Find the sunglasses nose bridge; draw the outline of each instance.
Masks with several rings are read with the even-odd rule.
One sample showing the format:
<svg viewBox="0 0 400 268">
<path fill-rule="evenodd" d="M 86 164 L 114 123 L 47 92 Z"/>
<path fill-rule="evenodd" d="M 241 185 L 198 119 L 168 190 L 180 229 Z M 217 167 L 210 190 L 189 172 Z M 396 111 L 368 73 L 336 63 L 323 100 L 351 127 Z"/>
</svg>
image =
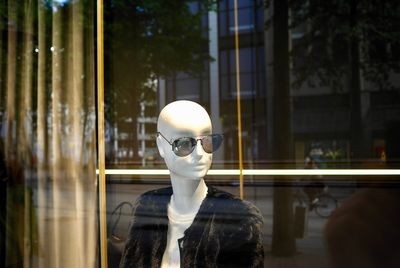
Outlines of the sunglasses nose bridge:
<svg viewBox="0 0 400 268">
<path fill-rule="evenodd" d="M 194 146 L 195 146 L 194 150 L 197 155 L 201 156 L 204 152 L 203 146 L 202 143 L 202 139 L 198 138 L 200 139 L 195 139 L 196 142 Z M 199 143 L 200 141 L 200 145 Z"/>
<path fill-rule="evenodd" d="M 202 138 L 198 138 L 197 140 L 196 138 L 196 144 L 197 146 L 199 141 L 201 146 L 203 145 L 203 139 Z"/>
</svg>

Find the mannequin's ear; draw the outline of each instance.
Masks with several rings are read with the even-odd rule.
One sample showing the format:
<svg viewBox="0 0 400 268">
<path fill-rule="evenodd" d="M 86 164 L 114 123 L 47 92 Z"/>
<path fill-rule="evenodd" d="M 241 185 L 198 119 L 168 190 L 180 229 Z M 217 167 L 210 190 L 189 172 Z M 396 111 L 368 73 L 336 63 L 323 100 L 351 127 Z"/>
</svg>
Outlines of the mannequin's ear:
<svg viewBox="0 0 400 268">
<path fill-rule="evenodd" d="M 164 158 L 165 153 L 162 145 L 162 141 L 160 136 L 157 136 L 156 139 L 156 141 L 159 153 L 162 158 Z"/>
</svg>

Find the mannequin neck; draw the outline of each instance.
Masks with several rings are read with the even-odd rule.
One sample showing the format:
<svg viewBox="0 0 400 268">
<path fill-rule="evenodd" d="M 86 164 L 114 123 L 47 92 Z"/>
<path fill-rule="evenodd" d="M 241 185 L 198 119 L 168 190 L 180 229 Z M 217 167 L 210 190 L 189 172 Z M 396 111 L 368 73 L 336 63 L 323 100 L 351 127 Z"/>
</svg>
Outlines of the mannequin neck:
<svg viewBox="0 0 400 268">
<path fill-rule="evenodd" d="M 208 189 L 203 179 L 204 178 L 196 179 L 190 179 L 177 176 L 175 174 L 171 174 L 171 180 L 173 192 L 172 201 L 173 208 L 177 213 L 182 214 L 188 214 L 197 213 L 198 210 L 203 200 L 207 194 Z"/>
</svg>

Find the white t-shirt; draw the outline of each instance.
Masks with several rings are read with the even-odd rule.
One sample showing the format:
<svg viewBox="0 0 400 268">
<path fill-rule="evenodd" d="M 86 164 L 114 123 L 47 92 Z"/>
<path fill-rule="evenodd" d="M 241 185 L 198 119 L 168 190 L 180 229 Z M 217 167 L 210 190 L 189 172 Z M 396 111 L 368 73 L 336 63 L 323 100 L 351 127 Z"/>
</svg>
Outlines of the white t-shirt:
<svg viewBox="0 0 400 268">
<path fill-rule="evenodd" d="M 169 221 L 168 226 L 167 243 L 165 251 L 162 259 L 161 268 L 180 268 L 180 254 L 178 242 L 178 239 L 182 238 L 186 229 L 190 227 L 198 211 L 199 207 L 193 212 L 188 214 L 181 214 L 177 213 L 174 209 L 173 200 L 173 194 L 168 205 L 168 217 Z"/>
</svg>

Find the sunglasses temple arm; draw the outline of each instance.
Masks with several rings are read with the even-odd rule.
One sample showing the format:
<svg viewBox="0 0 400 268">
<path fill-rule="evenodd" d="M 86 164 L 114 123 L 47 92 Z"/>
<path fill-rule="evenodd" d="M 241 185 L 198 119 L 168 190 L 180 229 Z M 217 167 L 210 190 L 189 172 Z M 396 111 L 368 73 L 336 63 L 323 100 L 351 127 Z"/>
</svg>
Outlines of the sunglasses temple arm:
<svg viewBox="0 0 400 268">
<path fill-rule="evenodd" d="M 157 132 L 157 134 L 161 136 L 165 141 L 168 141 L 166 142 L 172 146 L 173 144 L 169 141 L 168 140 L 161 132 Z"/>
</svg>

